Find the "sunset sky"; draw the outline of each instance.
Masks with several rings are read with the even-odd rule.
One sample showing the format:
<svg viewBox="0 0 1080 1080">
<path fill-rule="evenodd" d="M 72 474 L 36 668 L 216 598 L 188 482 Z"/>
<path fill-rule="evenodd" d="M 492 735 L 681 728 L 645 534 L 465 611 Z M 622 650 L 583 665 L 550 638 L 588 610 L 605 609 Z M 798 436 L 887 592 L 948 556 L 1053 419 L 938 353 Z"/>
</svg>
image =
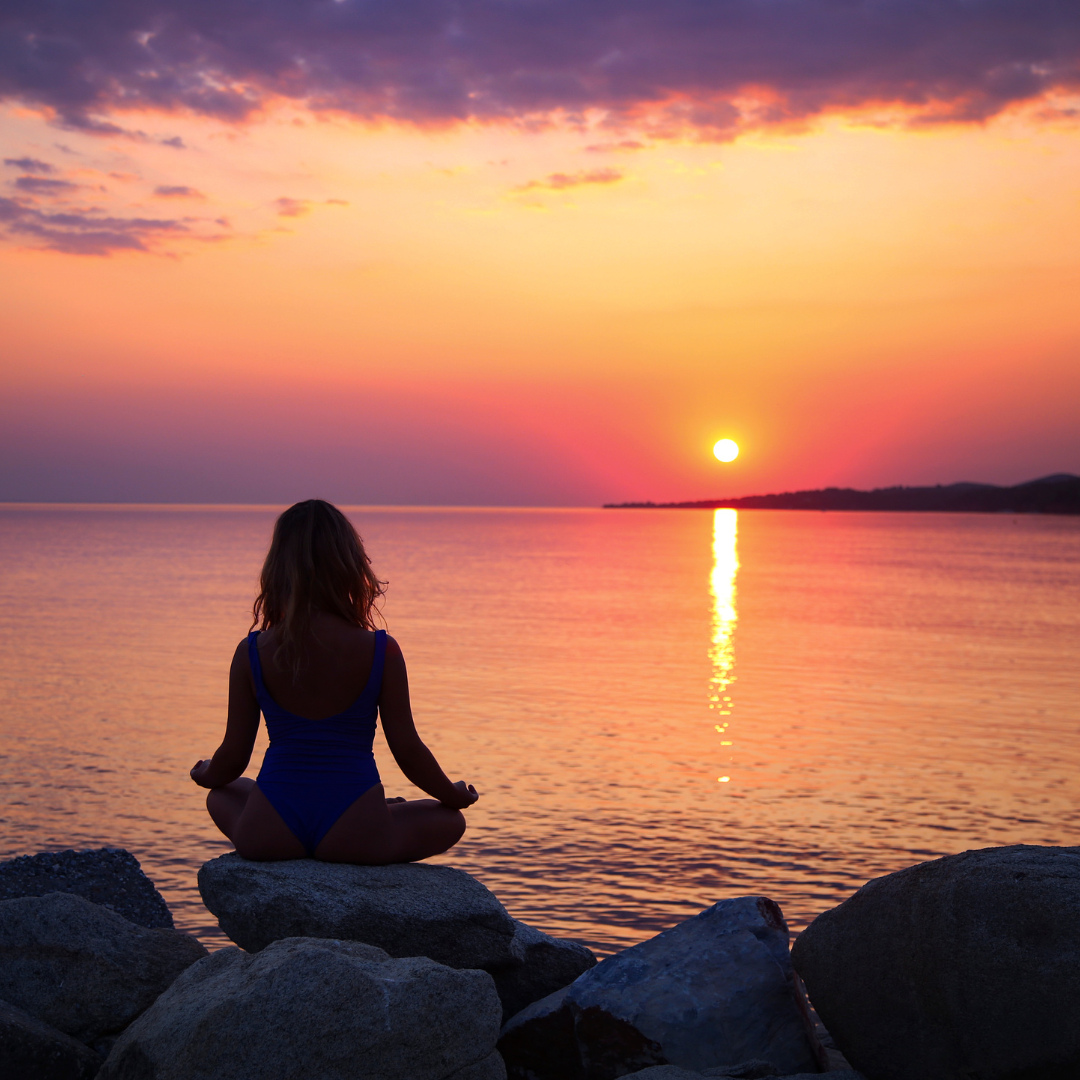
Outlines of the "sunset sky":
<svg viewBox="0 0 1080 1080">
<path fill-rule="evenodd" d="M 628 499 L 703 498 L 822 486 L 1017 481 L 1080 467 L 1080 6 L 1073 0 L 463 0 L 347 0 L 12 2 L 0 13 L 0 500 L 283 502 L 316 494 L 346 503 L 584 505 Z M 729 465 L 711 456 L 717 438 L 735 438 L 743 452 Z"/>
</svg>

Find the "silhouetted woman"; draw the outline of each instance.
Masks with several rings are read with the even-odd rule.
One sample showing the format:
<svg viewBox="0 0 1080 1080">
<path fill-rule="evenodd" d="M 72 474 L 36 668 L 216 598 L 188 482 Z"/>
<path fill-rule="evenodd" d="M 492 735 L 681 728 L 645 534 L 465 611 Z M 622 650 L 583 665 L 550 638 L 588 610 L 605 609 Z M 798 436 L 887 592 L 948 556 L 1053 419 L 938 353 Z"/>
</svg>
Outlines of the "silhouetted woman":
<svg viewBox="0 0 1080 1080">
<path fill-rule="evenodd" d="M 238 645 L 231 665 L 227 727 L 224 739 L 212 759 L 199 761 L 190 772 L 195 783 L 210 789 L 206 806 L 215 823 L 246 859 L 271 860 L 311 857 L 334 862 L 381 864 L 419 860 L 447 850 L 459 840 L 467 827 L 461 811 L 479 798 L 473 786 L 450 781 L 417 733 L 412 716 L 405 663 L 397 642 L 372 624 L 372 608 L 382 592 L 356 530 L 340 511 L 322 500 L 309 500 L 290 507 L 277 519 L 254 607 L 254 623 L 261 626 Z M 381 717 L 387 744 L 404 775 L 433 798 L 421 800 L 386 799 L 371 750 L 377 714 Z M 271 740 L 257 780 L 243 779 L 263 712 Z"/>
</svg>

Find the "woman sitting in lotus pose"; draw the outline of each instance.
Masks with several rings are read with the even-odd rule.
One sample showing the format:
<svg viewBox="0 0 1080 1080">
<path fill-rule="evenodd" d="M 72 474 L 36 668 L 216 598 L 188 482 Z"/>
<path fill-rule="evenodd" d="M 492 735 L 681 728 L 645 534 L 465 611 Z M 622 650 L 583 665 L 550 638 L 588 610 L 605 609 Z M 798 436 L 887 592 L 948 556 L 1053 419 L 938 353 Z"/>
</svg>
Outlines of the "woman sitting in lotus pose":
<svg viewBox="0 0 1080 1080">
<path fill-rule="evenodd" d="M 196 784 L 210 789 L 206 806 L 216 825 L 234 844 L 239 854 L 254 861 L 312 857 L 327 861 L 376 865 L 423 859 L 451 848 L 467 827 L 461 811 L 479 798 L 473 786 L 450 781 L 417 733 L 412 716 L 405 663 L 397 642 L 372 625 L 373 605 L 382 592 L 356 530 L 340 511 L 322 500 L 308 500 L 290 508 L 277 519 L 254 607 L 254 623 L 261 626 L 238 645 L 231 665 L 227 727 L 224 740 L 211 759 L 198 761 L 189 774 Z M 406 776 L 432 799 L 386 799 L 371 750 L 378 713 L 391 753 Z M 243 778 L 256 738 L 261 710 L 271 739 L 257 781 Z"/>
</svg>

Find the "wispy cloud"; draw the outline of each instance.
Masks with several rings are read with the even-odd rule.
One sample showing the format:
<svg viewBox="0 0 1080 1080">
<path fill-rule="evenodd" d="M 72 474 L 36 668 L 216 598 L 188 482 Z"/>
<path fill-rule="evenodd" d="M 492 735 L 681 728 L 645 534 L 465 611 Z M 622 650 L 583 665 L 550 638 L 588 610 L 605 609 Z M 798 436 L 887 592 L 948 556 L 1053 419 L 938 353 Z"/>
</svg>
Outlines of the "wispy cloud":
<svg viewBox="0 0 1080 1080">
<path fill-rule="evenodd" d="M 646 149 L 646 144 L 638 140 L 630 139 L 606 142 L 585 146 L 586 151 L 596 153 L 625 152 L 631 152 Z"/>
<path fill-rule="evenodd" d="M 14 185 L 18 190 L 34 194 L 49 195 L 58 195 L 79 190 L 82 185 L 66 180 L 32 176 L 20 176 L 14 181 Z"/>
<path fill-rule="evenodd" d="M 310 212 L 312 204 L 310 200 L 297 199 L 286 197 L 281 197 L 273 201 L 278 216 L 294 218 L 304 216 Z"/>
<path fill-rule="evenodd" d="M 20 158 L 4 158 L 4 164 L 18 169 L 26 173 L 41 174 L 51 174 L 57 171 L 55 166 L 43 161 L 29 157 Z"/>
<path fill-rule="evenodd" d="M 124 251 L 148 252 L 162 238 L 179 236 L 191 232 L 188 223 L 174 219 L 125 218 L 105 215 L 92 210 L 76 212 L 50 212 L 25 201 L 0 196 L 0 227 L 13 237 L 24 238 L 37 247 L 70 254 L 101 256 Z"/>
<path fill-rule="evenodd" d="M 161 198 L 171 198 L 184 199 L 205 200 L 206 196 L 198 190 L 192 187 L 185 185 L 159 185 L 154 190 L 154 196 Z"/>
<path fill-rule="evenodd" d="M 623 173 L 619 170 L 611 168 L 595 169 L 573 173 L 552 173 L 543 179 L 530 181 L 513 189 L 516 192 L 525 192 L 538 189 L 561 190 L 587 185 L 603 185 L 615 183 L 623 179 Z"/>
<path fill-rule="evenodd" d="M 830 110 L 891 106 L 922 122 L 979 122 L 1018 102 L 1080 90 L 1080 4 L 1072 0 L 647 0 L 607 3 L 554 0 L 509 4 L 502 0 L 413 0 L 405 5 L 323 0 L 138 0 L 62 5 L 16 0 L 0 12 L 0 94 L 48 109 L 58 125 L 93 134 L 149 139 L 118 124 L 113 115 L 129 109 L 178 110 L 239 122 L 282 95 L 308 107 L 422 123 L 494 118 L 532 119 L 601 110 L 612 122 L 660 134 L 693 128 L 702 137 L 727 138 L 750 127 L 804 120 Z M 177 137 L 153 140 L 181 146 Z"/>
</svg>

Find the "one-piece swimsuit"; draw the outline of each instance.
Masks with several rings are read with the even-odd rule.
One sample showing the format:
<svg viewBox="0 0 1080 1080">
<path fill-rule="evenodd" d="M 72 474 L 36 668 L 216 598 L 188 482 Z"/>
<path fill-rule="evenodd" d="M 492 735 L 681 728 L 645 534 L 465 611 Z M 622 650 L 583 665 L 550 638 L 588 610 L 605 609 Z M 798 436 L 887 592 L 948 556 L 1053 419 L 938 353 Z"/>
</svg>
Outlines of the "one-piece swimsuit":
<svg viewBox="0 0 1080 1080">
<path fill-rule="evenodd" d="M 354 703 L 341 713 L 317 721 L 295 715 L 278 705 L 266 690 L 257 644 L 259 630 L 248 635 L 248 652 L 258 703 L 264 716 L 270 741 L 256 784 L 310 856 L 344 811 L 380 780 L 372 751 L 386 650 L 386 631 L 376 631 L 373 665 L 366 685 Z"/>
</svg>

